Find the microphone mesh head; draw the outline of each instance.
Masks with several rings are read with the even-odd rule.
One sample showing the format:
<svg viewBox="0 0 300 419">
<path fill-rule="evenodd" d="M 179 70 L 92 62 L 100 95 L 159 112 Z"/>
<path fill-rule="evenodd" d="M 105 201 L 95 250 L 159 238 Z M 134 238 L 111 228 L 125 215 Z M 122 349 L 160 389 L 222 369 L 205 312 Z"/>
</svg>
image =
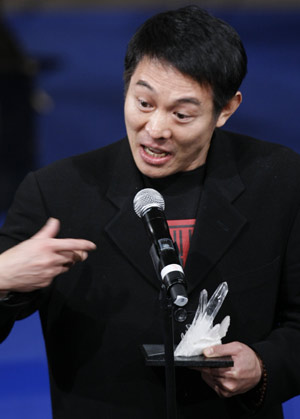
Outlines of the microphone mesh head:
<svg viewBox="0 0 300 419">
<path fill-rule="evenodd" d="M 134 210 L 139 217 L 141 217 L 150 209 L 154 207 L 155 207 L 163 211 L 164 211 L 165 207 L 165 203 L 163 198 L 161 194 L 157 191 L 154 189 L 150 188 L 146 188 L 141 190 L 135 195 L 133 202 L 134 208 Z"/>
</svg>

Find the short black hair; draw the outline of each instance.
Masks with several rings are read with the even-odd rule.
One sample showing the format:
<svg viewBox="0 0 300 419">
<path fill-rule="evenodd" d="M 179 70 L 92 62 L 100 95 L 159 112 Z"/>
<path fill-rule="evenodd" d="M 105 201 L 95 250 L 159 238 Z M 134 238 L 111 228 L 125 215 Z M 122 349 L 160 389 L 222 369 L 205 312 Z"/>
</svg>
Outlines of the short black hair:
<svg viewBox="0 0 300 419">
<path fill-rule="evenodd" d="M 132 76 L 139 62 L 145 57 L 168 63 L 185 75 L 189 76 L 200 84 L 211 88 L 212 90 L 215 113 L 218 114 L 239 89 L 241 83 L 247 72 L 247 56 L 241 40 L 235 29 L 222 20 L 211 15 L 206 11 L 196 5 L 192 5 L 156 14 L 141 25 L 131 39 L 128 45 L 125 58 L 124 81 L 126 94 Z"/>
</svg>

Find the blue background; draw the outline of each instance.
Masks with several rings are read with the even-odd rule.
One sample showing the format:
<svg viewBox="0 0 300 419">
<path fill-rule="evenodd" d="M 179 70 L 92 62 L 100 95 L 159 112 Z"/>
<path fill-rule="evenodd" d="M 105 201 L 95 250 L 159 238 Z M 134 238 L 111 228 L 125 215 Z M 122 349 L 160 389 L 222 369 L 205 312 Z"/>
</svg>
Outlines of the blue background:
<svg viewBox="0 0 300 419">
<path fill-rule="evenodd" d="M 116 140 L 125 135 L 123 120 L 123 86 L 122 81 L 123 59 L 127 43 L 137 26 L 157 10 L 125 11 L 89 11 L 15 14 L 7 16 L 7 22 L 29 55 L 42 62 L 52 62 L 53 66 L 39 72 L 36 82 L 36 99 L 43 103 L 43 112 L 36 115 L 36 137 L 37 167 L 67 156 L 96 148 Z M 289 12 L 249 11 L 225 11 L 217 9 L 212 12 L 232 24 L 240 33 L 248 54 L 249 68 L 247 77 L 241 88 L 244 98 L 242 106 L 228 123 L 227 128 L 263 139 L 284 144 L 299 152 L 300 112 L 299 104 L 300 90 L 300 11 Z M 0 416 L 6 419 L 47 419 L 51 417 L 49 390 L 45 352 L 37 314 L 16 323 L 9 337 L 0 347 Z M 284 405 L 285 417 L 291 419 L 299 418 L 300 402 L 296 397 Z"/>
</svg>

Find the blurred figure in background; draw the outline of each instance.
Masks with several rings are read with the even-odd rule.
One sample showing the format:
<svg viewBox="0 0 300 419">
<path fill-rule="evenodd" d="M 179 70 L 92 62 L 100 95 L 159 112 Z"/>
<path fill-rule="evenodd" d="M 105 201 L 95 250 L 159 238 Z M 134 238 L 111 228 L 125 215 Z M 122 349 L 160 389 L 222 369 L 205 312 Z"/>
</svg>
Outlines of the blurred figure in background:
<svg viewBox="0 0 300 419">
<path fill-rule="evenodd" d="M 16 187 L 24 177 L 35 165 L 35 146 L 34 141 L 35 131 L 34 127 L 35 121 L 35 113 L 32 104 L 32 100 L 34 89 L 34 81 L 36 74 L 36 67 L 34 61 L 27 57 L 16 39 L 8 27 L 4 20 L 0 14 L 0 191 L 1 195 L 0 204 L 0 212 L 6 211 L 12 200 Z"/>
</svg>

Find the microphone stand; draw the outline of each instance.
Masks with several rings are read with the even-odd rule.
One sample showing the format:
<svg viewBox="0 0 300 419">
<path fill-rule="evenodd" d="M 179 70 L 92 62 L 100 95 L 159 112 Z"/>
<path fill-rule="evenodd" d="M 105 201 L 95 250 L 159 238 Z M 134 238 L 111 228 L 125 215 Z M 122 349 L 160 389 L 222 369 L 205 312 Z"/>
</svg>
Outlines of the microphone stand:
<svg viewBox="0 0 300 419">
<path fill-rule="evenodd" d="M 160 348 L 155 348 L 155 346 L 162 346 L 160 345 L 144 345 L 144 351 L 148 365 L 155 366 L 165 366 L 165 372 L 166 398 L 167 419 L 177 419 L 176 387 L 174 349 L 173 311 L 175 305 L 170 296 L 167 288 L 165 284 L 161 279 L 160 272 L 160 259 L 154 243 L 150 249 L 150 253 L 156 273 L 161 283 L 161 288 L 159 296 L 160 303 L 160 307 L 162 311 L 162 318 L 164 345 L 164 354 Z M 231 357 L 223 357 L 211 359 L 207 359 L 199 357 L 192 357 L 195 358 L 189 362 L 185 359 L 179 363 L 177 359 L 176 361 L 178 366 L 216 367 L 219 368 L 230 367 L 234 365 Z"/>
<path fill-rule="evenodd" d="M 173 303 L 167 293 L 167 290 L 164 284 L 161 280 L 159 269 L 159 259 L 154 245 L 152 245 L 150 249 L 150 254 L 157 274 L 162 284 L 159 298 L 160 300 L 160 305 L 162 313 L 164 341 L 165 363 L 165 374 L 166 396 L 167 419 L 177 419 L 176 392 L 175 366 L 174 361 L 174 343 L 173 320 Z"/>
</svg>

